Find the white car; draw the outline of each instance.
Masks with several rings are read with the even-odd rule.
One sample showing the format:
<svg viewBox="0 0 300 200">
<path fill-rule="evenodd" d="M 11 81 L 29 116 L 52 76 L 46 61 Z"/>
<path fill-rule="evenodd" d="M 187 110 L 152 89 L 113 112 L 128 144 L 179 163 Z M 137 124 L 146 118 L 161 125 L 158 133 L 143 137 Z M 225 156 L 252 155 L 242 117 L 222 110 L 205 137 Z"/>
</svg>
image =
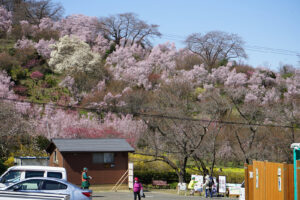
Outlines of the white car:
<svg viewBox="0 0 300 200">
<path fill-rule="evenodd" d="M 4 188 L 17 182 L 24 180 L 28 178 L 37 177 L 44 177 L 55 178 L 65 180 L 67 180 L 67 176 L 65 168 L 59 167 L 39 166 L 12 166 L 14 167 L 10 167 L 5 173 L 4 172 L 0 178 L 0 191 L 2 187 L 3 188 Z"/>
</svg>

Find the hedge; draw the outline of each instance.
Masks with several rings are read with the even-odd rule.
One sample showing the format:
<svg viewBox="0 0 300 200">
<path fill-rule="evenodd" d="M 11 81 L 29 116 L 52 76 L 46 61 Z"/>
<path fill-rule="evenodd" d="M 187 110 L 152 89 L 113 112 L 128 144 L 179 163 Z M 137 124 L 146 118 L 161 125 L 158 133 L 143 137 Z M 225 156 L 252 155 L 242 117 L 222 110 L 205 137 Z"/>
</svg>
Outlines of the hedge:
<svg viewBox="0 0 300 200">
<path fill-rule="evenodd" d="M 174 172 L 163 172 L 145 171 L 135 171 L 134 174 L 135 177 L 138 177 L 140 181 L 144 184 L 152 184 L 152 180 L 160 180 L 167 181 L 167 183 L 171 183 L 178 182 L 178 177 L 176 173 Z M 189 182 L 191 178 L 191 174 L 188 174 L 189 173 L 187 173 L 185 178 L 187 179 L 185 180 Z"/>
<path fill-rule="evenodd" d="M 140 181 L 144 184 L 152 184 L 152 180 L 160 180 L 167 181 L 168 184 L 178 182 L 178 177 L 176 173 L 174 172 L 166 172 L 148 171 L 135 171 L 134 174 L 134 176 L 139 178 Z M 242 183 L 244 179 L 244 173 L 236 173 L 222 172 L 213 173 L 215 174 L 213 175 L 217 177 L 220 175 L 226 176 L 226 182 L 229 183 Z M 189 173 L 187 173 L 185 178 L 188 183 L 191 179 L 191 174 Z"/>
</svg>

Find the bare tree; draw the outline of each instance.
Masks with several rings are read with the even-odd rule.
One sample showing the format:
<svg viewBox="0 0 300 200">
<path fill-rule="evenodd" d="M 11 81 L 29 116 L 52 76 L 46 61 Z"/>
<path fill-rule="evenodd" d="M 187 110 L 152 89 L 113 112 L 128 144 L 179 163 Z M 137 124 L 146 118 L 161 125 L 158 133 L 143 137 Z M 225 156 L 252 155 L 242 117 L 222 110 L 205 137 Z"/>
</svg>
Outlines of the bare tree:
<svg viewBox="0 0 300 200">
<path fill-rule="evenodd" d="M 228 60 L 232 58 L 248 58 L 243 48 L 244 42 L 238 35 L 219 31 L 211 31 L 204 35 L 200 33 L 196 33 L 189 35 L 185 41 L 188 49 L 201 57 L 209 70 L 217 65 L 220 61 L 224 60 Z"/>
<path fill-rule="evenodd" d="M 27 20 L 29 23 L 34 24 L 39 24 L 41 19 L 46 17 L 50 18 L 54 20 L 57 20 L 61 18 L 64 11 L 64 9 L 60 3 L 55 3 L 51 0 L 0 0 L 0 5 L 2 5 L 7 9 L 13 13 L 13 21 L 15 24 L 22 20 Z"/>
<path fill-rule="evenodd" d="M 158 30 L 158 25 L 152 24 L 147 24 L 145 21 L 138 19 L 137 15 L 130 13 L 122 13 L 124 14 L 119 14 L 107 17 L 100 18 L 100 30 L 105 37 L 113 41 L 118 45 L 122 44 L 124 46 L 128 44 L 133 45 L 135 42 L 139 45 L 143 45 L 147 46 L 151 44 L 149 39 L 152 37 L 160 37 L 161 33 Z"/>
<path fill-rule="evenodd" d="M 25 14 L 27 19 L 30 23 L 35 24 L 39 24 L 41 19 L 46 17 L 50 18 L 54 20 L 57 20 L 61 18 L 64 11 L 64 9 L 60 3 L 55 3 L 50 0 L 29 0 L 24 3 Z"/>
<path fill-rule="evenodd" d="M 207 133 L 203 139 L 202 145 L 198 149 L 193 156 L 193 159 L 198 167 L 199 163 L 203 171 L 203 174 L 208 174 L 213 175 L 215 165 L 217 161 L 217 154 L 222 153 L 224 156 L 226 153 L 220 152 L 224 142 L 221 138 L 222 129 L 224 125 L 218 122 L 224 120 L 229 116 L 230 111 L 230 107 L 229 103 L 226 98 L 222 96 L 217 92 L 215 90 L 211 90 L 202 95 L 201 100 L 200 109 L 201 107 L 201 114 L 213 121 L 207 128 Z M 207 164 L 203 165 L 203 160 L 205 160 Z M 206 167 L 209 166 L 209 169 Z"/>
<path fill-rule="evenodd" d="M 197 113 L 200 111 L 196 109 L 200 107 L 195 105 L 195 103 L 200 103 L 193 100 L 197 99 L 193 95 L 193 90 L 187 83 L 174 83 L 163 86 L 150 97 L 148 97 L 148 102 L 141 102 L 145 105 L 139 108 L 147 115 L 141 115 L 148 127 L 148 131 L 141 138 L 139 145 L 140 149 L 139 154 L 153 156 L 153 161 L 161 161 L 169 165 L 178 175 L 179 182 L 185 182 L 186 174 L 186 168 L 189 161 L 195 152 L 200 148 L 203 138 L 207 132 L 207 128 L 211 122 L 204 122 L 202 123 L 188 119 L 184 120 L 180 118 L 193 118 L 193 113 Z M 175 118 L 161 117 L 150 117 L 154 113 L 159 116 L 172 116 Z"/>
</svg>

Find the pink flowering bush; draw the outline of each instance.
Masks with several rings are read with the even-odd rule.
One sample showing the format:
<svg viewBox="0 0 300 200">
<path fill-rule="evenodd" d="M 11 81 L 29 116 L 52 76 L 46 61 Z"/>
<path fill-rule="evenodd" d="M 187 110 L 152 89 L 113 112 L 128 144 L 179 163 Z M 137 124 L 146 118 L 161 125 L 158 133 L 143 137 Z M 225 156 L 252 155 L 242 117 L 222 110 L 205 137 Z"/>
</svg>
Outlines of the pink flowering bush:
<svg viewBox="0 0 300 200">
<path fill-rule="evenodd" d="M 35 71 L 31 73 L 30 77 L 33 79 L 39 79 L 43 78 L 44 74 L 42 74 L 42 73 L 38 71 Z"/>
</svg>

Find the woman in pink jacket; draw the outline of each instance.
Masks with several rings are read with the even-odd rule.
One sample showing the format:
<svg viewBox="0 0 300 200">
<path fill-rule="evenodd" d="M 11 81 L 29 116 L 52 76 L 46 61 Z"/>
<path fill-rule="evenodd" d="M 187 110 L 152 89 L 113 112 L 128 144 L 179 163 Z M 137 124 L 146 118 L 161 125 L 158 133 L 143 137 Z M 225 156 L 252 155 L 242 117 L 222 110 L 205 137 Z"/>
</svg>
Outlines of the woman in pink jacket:
<svg viewBox="0 0 300 200">
<path fill-rule="evenodd" d="M 141 200 L 140 192 L 143 188 L 141 183 L 139 182 L 137 177 L 134 178 L 135 181 L 133 187 L 134 196 L 134 200 L 136 200 L 138 196 L 138 199 L 139 200 Z"/>
</svg>

